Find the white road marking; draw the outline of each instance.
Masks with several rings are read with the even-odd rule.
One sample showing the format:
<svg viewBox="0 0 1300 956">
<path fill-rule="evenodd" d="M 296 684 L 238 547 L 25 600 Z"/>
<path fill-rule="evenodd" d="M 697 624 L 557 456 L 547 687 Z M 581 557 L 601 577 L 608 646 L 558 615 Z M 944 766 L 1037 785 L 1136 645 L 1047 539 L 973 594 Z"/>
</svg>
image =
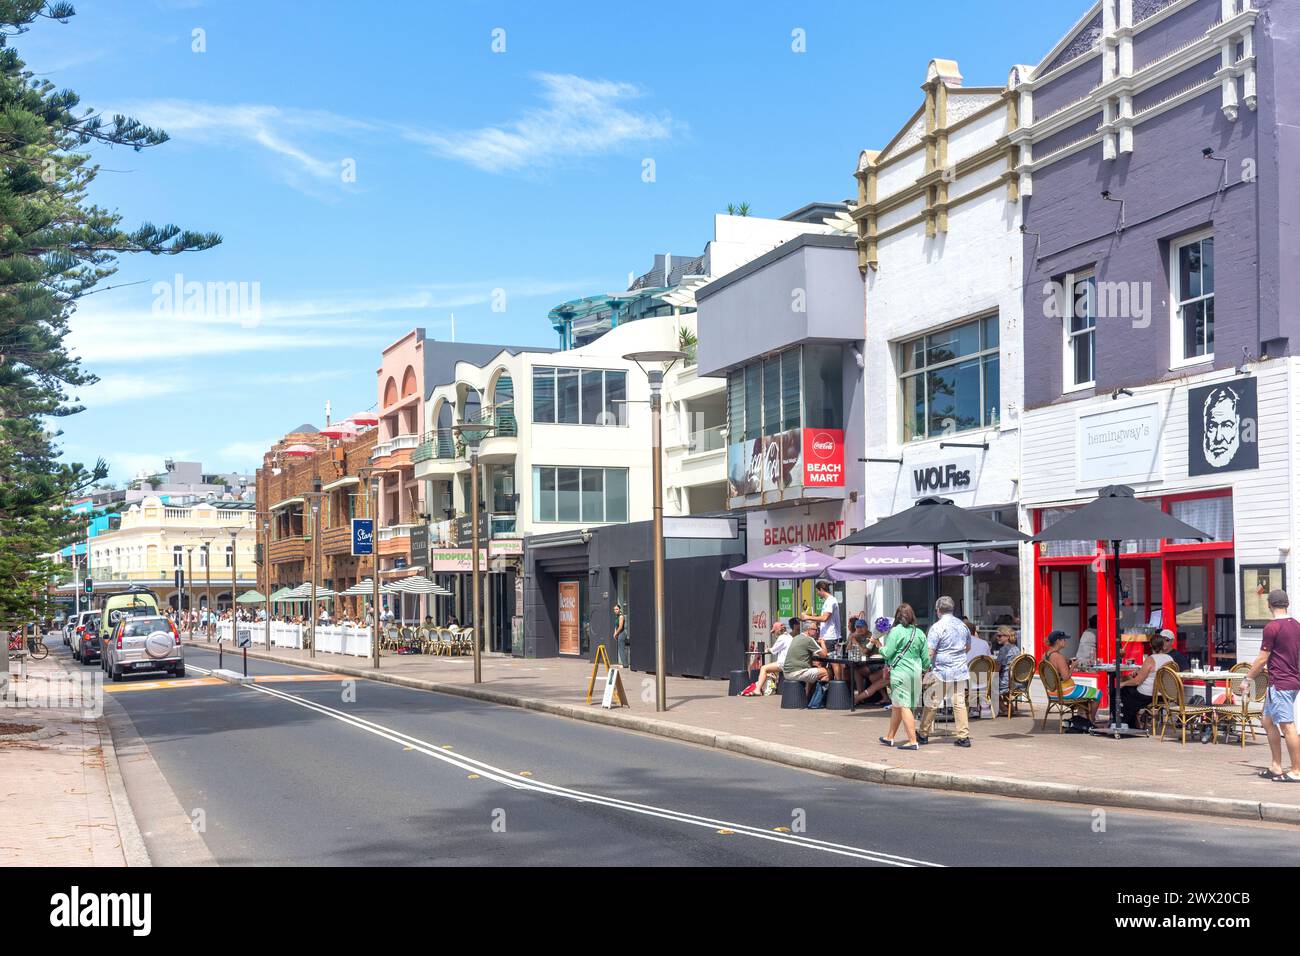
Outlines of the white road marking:
<svg viewBox="0 0 1300 956">
<path fill-rule="evenodd" d="M 903 867 L 927 866 L 938 867 L 942 864 L 816 839 L 802 835 L 777 833 L 772 830 L 705 817 L 685 812 L 638 803 L 564 787 L 521 776 L 476 759 L 451 754 L 437 746 L 377 723 L 265 685 L 244 685 L 245 689 L 269 695 L 330 717 L 448 764 L 517 790 L 525 790 L 582 803 L 589 803 L 623 811 L 713 830 L 726 829 L 745 836 L 887 865 Z"/>
</svg>

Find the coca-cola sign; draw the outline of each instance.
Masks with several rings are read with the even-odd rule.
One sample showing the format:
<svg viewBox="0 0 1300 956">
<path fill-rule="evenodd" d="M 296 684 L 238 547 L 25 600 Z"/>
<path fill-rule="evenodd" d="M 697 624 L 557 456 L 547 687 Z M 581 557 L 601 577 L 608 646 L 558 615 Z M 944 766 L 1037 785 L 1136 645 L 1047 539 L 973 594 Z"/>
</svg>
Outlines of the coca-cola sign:
<svg viewBox="0 0 1300 956">
<path fill-rule="evenodd" d="M 844 437 L 842 429 L 817 428 L 805 428 L 803 435 L 804 488 L 833 487 L 843 487 L 845 483 L 845 466 Z"/>
</svg>

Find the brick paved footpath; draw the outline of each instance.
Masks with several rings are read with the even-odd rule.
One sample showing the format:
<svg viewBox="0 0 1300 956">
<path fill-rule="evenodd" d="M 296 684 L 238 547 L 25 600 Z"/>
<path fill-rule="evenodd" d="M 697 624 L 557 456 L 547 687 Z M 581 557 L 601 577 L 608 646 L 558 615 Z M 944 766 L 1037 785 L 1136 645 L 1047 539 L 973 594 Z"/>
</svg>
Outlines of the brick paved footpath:
<svg viewBox="0 0 1300 956">
<path fill-rule="evenodd" d="M 19 707 L 0 706 L 0 724 L 36 725 L 40 730 L 23 738 L 0 737 L 0 803 L 6 810 L 0 814 L 0 866 L 125 866 L 126 860 L 108 781 L 103 723 L 75 708 Z M 27 682 L 18 682 L 18 661 L 11 661 L 11 693 L 21 700 L 43 698 L 45 688 L 64 675 L 81 673 L 52 654 L 43 661 L 29 661 Z"/>
<path fill-rule="evenodd" d="M 835 758 L 850 758 L 897 769 L 1201 798 L 1214 798 L 1286 805 L 1281 817 L 1300 823 L 1300 787 L 1263 780 L 1257 772 L 1268 763 L 1268 747 L 1261 730 L 1254 741 L 1208 744 L 1149 738 L 1116 739 L 1058 733 L 1055 715 L 1044 729 L 1021 708 L 1022 717 L 972 720 L 972 748 L 953 747 L 941 723 L 930 744 L 914 752 L 890 750 L 877 742 L 888 726 L 888 713 L 882 710 L 832 711 L 782 710 L 777 697 L 755 698 L 728 697 L 726 681 L 671 677 L 667 680 L 669 709 L 661 715 L 654 711 L 653 676 L 624 670 L 624 677 L 631 707 L 619 712 L 713 733 L 742 735 Z M 510 696 L 585 707 L 591 663 L 567 659 L 526 660 L 488 654 L 483 661 L 483 690 Z M 471 658 L 385 654 L 380 673 L 450 685 L 472 685 Z M 369 659 L 321 653 L 314 663 L 370 673 Z M 311 663 L 305 651 L 276 647 L 272 656 L 287 662 Z M 600 682 L 591 710 L 599 710 Z M 1042 696 L 1038 680 L 1034 680 L 1034 695 Z M 254 649 L 253 656 L 263 656 L 266 649 Z"/>
</svg>

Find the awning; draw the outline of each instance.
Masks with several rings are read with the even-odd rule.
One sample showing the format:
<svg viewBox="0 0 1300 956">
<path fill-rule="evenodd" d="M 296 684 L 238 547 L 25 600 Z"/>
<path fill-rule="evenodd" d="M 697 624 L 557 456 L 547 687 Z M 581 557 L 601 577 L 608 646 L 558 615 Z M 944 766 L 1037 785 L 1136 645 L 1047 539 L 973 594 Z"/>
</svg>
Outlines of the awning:
<svg viewBox="0 0 1300 956">
<path fill-rule="evenodd" d="M 360 484 L 360 479 L 355 476 L 347 476 L 326 484 L 321 487 L 322 492 L 328 492 L 340 488 Z"/>
<path fill-rule="evenodd" d="M 245 604 L 264 603 L 266 599 L 265 596 L 254 590 L 243 594 L 236 598 L 236 603 Z"/>
<path fill-rule="evenodd" d="M 294 504 L 305 504 L 305 499 L 300 496 L 296 496 L 281 501 L 271 505 L 270 510 L 273 511 L 280 510 Z"/>
</svg>

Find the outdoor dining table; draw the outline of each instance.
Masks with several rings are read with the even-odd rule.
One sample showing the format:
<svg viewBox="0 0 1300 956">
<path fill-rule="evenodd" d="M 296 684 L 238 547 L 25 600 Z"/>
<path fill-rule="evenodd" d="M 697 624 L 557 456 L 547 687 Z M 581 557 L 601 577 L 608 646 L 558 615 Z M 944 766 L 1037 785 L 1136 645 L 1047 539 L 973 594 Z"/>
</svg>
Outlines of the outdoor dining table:
<svg viewBox="0 0 1300 956">
<path fill-rule="evenodd" d="M 842 655 L 817 653 L 812 655 L 812 659 L 830 665 L 842 665 L 849 669 L 846 676 L 850 694 L 850 711 L 856 711 L 856 691 L 852 668 L 858 665 L 869 665 L 878 658 L 883 664 L 884 656 L 874 655 L 870 658 L 852 658 Z"/>
<path fill-rule="evenodd" d="M 1179 672 L 1179 676 L 1184 682 L 1191 681 L 1201 682 L 1205 690 L 1206 704 L 1213 705 L 1213 685 L 1221 682 L 1226 684 L 1232 677 L 1241 677 L 1240 673 L 1230 671 L 1198 669 Z"/>
</svg>

